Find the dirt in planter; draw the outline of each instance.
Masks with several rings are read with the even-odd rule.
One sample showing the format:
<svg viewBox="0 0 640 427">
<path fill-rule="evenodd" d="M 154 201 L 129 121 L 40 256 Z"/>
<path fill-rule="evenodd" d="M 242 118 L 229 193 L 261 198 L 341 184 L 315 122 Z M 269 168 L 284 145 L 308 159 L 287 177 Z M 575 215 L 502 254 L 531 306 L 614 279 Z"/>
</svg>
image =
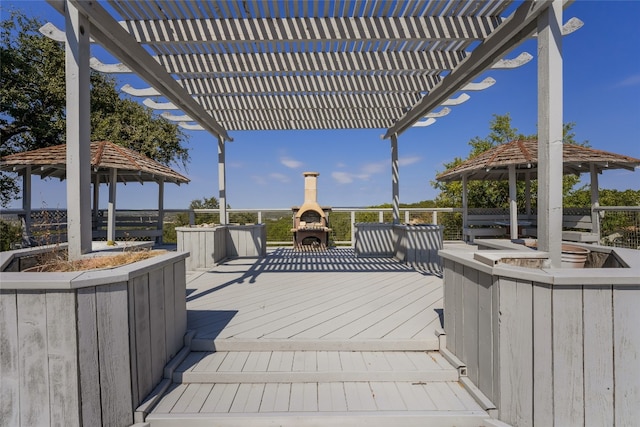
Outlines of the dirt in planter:
<svg viewBox="0 0 640 427">
<path fill-rule="evenodd" d="M 31 272 L 67 272 L 114 268 L 135 262 L 148 259 L 168 252 L 164 250 L 136 250 L 134 251 L 127 251 L 111 255 L 99 255 L 72 261 L 68 260 L 66 256 L 66 251 L 63 253 L 49 254 L 52 256 L 45 256 L 39 261 L 38 265 L 25 270 Z"/>
</svg>

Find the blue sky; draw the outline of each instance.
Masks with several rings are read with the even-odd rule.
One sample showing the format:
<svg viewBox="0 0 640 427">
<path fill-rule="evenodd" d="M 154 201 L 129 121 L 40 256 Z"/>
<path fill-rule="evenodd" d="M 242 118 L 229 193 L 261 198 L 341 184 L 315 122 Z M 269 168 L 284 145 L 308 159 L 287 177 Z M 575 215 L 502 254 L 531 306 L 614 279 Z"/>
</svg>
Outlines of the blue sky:
<svg viewBox="0 0 640 427">
<path fill-rule="evenodd" d="M 367 206 L 391 202 L 390 141 L 380 139 L 385 129 L 371 130 L 305 131 L 232 131 L 233 143 L 227 143 L 227 202 L 234 208 L 287 208 L 301 203 L 303 198 L 303 171 L 319 171 L 318 197 L 320 204 L 338 207 Z M 564 22 L 575 16 L 585 23 L 581 29 L 563 39 L 564 69 L 564 122 L 575 122 L 576 140 L 589 142 L 593 148 L 640 158 L 640 27 L 636 24 L 640 13 L 640 1 L 599 1 L 577 0 L 564 14 Z M 435 198 L 437 194 L 430 183 L 453 157 L 466 157 L 469 152 L 468 141 L 476 136 L 485 137 L 489 132 L 488 125 L 494 114 L 510 114 L 513 126 L 525 134 L 536 133 L 537 105 L 536 41 L 530 39 L 506 56 L 512 59 L 525 50 L 533 55 L 535 59 L 518 69 L 489 71 L 475 81 L 491 76 L 498 82 L 484 91 L 468 92 L 472 99 L 453 108 L 450 114 L 428 127 L 410 129 L 399 137 L 400 178 L 400 201 L 408 203 Z M 218 195 L 217 141 L 205 131 L 192 131 L 188 142 L 191 158 L 187 171 L 177 169 L 192 179 L 188 185 L 165 187 L 165 208 L 187 208 L 191 200 Z M 133 209 L 153 208 L 157 206 L 157 185 L 121 184 L 118 188 L 118 207 Z M 65 208 L 66 183 L 34 177 L 32 202 L 34 207 Z M 640 172 L 610 170 L 600 176 L 600 188 L 640 190 Z M 2 6 L 16 7 L 63 28 L 63 19 L 44 1 L 3 2 Z M 96 50 L 93 54 L 105 62 L 114 62 L 103 52 Z M 137 87 L 147 87 L 136 78 L 123 80 Z M 107 187 L 101 189 L 101 207 L 106 207 Z"/>
</svg>

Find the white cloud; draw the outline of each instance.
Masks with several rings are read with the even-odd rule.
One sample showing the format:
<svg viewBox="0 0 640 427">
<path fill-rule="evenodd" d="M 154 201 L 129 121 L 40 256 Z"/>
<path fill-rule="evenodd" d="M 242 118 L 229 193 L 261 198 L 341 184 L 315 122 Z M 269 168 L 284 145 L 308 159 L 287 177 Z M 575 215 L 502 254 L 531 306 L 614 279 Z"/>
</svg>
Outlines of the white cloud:
<svg viewBox="0 0 640 427">
<path fill-rule="evenodd" d="M 619 82 L 614 86 L 616 87 L 624 87 L 635 86 L 640 85 L 640 74 L 636 74 L 628 77 L 625 79 Z"/>
<path fill-rule="evenodd" d="M 353 175 L 346 172 L 332 172 L 331 176 L 332 176 L 334 180 L 341 184 L 347 184 L 353 182 Z"/>
<path fill-rule="evenodd" d="M 413 157 L 409 157 L 399 158 L 398 162 L 400 166 L 405 166 L 419 162 L 422 159 L 418 156 L 411 156 Z"/>
<path fill-rule="evenodd" d="M 361 169 L 364 175 L 368 177 L 371 175 L 384 172 L 387 168 L 390 168 L 390 163 L 384 162 L 378 162 L 374 163 L 369 163 L 364 165 Z"/>
<path fill-rule="evenodd" d="M 260 185 L 262 186 L 267 184 L 267 182 L 265 178 L 261 176 L 253 175 L 250 178 L 255 184 Z"/>
<path fill-rule="evenodd" d="M 294 159 L 292 159 L 288 157 L 281 157 L 280 162 L 287 167 L 290 168 L 294 169 L 299 168 L 303 165 L 303 163 Z"/>
<path fill-rule="evenodd" d="M 291 181 L 290 180 L 289 177 L 283 174 L 277 173 L 273 173 L 269 174 L 269 176 L 270 178 L 278 181 L 283 183 L 287 183 Z"/>
</svg>

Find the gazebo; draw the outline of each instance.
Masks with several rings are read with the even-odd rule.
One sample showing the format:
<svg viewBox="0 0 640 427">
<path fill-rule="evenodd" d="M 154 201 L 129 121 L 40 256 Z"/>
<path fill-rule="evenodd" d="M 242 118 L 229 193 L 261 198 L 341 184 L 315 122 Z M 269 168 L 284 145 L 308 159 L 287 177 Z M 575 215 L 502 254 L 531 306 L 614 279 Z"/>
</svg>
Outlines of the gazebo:
<svg viewBox="0 0 640 427">
<path fill-rule="evenodd" d="M 146 182 L 155 182 L 159 185 L 158 196 L 158 228 L 161 229 L 162 224 L 164 192 L 164 183 L 169 182 L 177 184 L 189 183 L 189 179 L 170 168 L 135 151 L 108 141 L 91 142 L 91 174 L 93 186 L 93 214 L 95 220 L 98 213 L 99 190 L 100 184 L 105 183 L 109 184 L 108 218 L 107 223 L 107 240 L 112 242 L 116 240 L 115 221 L 116 199 L 116 182 L 124 183 L 135 182 L 142 184 Z M 31 175 L 38 175 L 42 178 L 48 177 L 63 180 L 67 177 L 67 149 L 66 144 L 58 145 L 5 156 L 0 159 L 0 171 L 19 173 L 23 178 L 22 193 L 23 209 L 25 213 L 25 233 L 30 236 L 31 190 Z"/>
<path fill-rule="evenodd" d="M 518 238 L 518 218 L 516 194 L 516 181 L 519 175 L 525 179 L 526 214 L 531 215 L 530 196 L 530 180 L 538 178 L 538 140 L 516 140 L 496 146 L 437 175 L 436 179 L 443 182 L 462 181 L 463 228 L 467 226 L 468 211 L 467 184 L 468 180 L 509 180 L 509 202 L 511 239 Z M 599 205 L 598 182 L 598 175 L 608 169 L 625 169 L 633 171 L 636 167 L 640 166 L 640 159 L 595 149 L 575 144 L 562 144 L 563 174 L 575 174 L 590 173 L 592 220 L 595 229 L 599 231 L 599 215 L 592 209 Z"/>
</svg>

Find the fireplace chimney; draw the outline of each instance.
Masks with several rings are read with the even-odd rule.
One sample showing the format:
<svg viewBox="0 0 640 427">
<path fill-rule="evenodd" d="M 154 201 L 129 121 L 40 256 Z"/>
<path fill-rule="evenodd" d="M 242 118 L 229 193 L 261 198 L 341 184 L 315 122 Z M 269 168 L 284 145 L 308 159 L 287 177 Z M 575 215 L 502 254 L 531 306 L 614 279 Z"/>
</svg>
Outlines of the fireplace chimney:
<svg viewBox="0 0 640 427">
<path fill-rule="evenodd" d="M 317 178 L 320 174 L 317 172 L 304 172 L 303 174 L 305 179 L 304 182 L 304 203 L 317 203 Z"/>
</svg>

